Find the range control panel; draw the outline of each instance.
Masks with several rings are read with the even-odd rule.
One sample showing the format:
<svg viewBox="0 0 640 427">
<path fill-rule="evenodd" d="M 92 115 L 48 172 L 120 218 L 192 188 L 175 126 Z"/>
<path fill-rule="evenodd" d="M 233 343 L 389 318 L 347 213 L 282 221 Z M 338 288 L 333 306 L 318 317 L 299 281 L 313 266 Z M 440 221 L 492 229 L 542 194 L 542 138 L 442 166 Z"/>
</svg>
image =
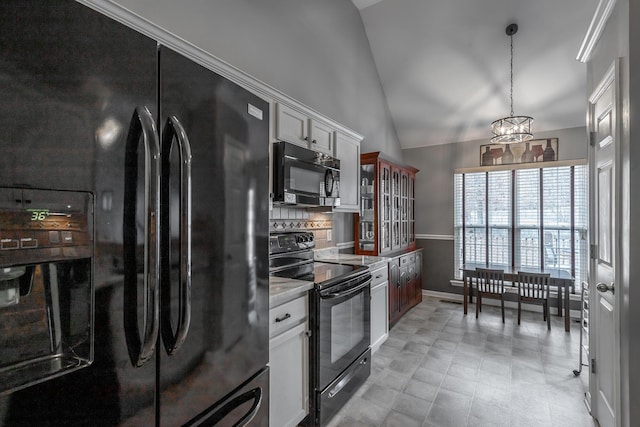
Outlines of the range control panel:
<svg viewBox="0 0 640 427">
<path fill-rule="evenodd" d="M 270 247 L 269 245 L 270 255 L 315 248 L 315 241 L 313 233 L 309 232 L 284 232 L 282 233 L 272 233 L 270 236 Z"/>
<path fill-rule="evenodd" d="M 0 267 L 92 257 L 93 252 L 93 194 L 85 192 L 0 187 Z"/>
</svg>

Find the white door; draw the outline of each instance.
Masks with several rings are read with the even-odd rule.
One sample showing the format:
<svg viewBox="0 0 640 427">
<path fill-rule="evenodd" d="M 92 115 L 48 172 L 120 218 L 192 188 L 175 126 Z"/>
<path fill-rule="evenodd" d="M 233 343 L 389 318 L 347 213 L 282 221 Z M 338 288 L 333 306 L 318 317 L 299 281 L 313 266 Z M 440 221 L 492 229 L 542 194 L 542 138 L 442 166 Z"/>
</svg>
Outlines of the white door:
<svg viewBox="0 0 640 427">
<path fill-rule="evenodd" d="M 613 65 L 589 100 L 589 122 L 592 135 L 591 178 L 591 188 L 592 214 L 590 220 L 591 235 L 593 244 L 590 296 L 590 347 L 591 369 L 590 383 L 592 412 L 602 427 L 616 426 L 617 401 L 619 397 L 619 383 L 618 379 L 619 365 L 619 327 L 615 289 L 617 246 L 617 232 L 620 225 L 617 221 L 620 206 L 617 156 L 618 144 L 616 137 L 616 83 L 617 67 Z"/>
</svg>

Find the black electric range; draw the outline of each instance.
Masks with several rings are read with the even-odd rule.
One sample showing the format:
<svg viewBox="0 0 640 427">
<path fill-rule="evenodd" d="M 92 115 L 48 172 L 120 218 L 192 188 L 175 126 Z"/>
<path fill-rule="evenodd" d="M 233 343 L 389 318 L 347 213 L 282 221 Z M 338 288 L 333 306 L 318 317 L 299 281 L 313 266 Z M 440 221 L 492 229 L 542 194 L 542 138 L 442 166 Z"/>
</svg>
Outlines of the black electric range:
<svg viewBox="0 0 640 427">
<path fill-rule="evenodd" d="M 309 295 L 310 349 L 310 413 L 302 424 L 310 426 L 323 426 L 330 420 L 370 375 L 370 291 L 371 275 L 367 267 L 328 263 L 314 261 L 313 252 L 315 245 L 313 234 L 304 232 L 276 233 L 270 236 L 270 274 L 274 276 L 313 281 L 315 286 Z"/>
</svg>

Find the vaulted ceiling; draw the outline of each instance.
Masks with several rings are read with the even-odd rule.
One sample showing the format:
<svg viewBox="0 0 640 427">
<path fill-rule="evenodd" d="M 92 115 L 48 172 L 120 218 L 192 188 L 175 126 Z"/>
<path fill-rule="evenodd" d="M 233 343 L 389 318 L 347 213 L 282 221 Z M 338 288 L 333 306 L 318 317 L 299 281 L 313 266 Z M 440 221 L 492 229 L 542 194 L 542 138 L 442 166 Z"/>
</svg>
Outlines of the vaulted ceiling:
<svg viewBox="0 0 640 427">
<path fill-rule="evenodd" d="M 490 138 L 490 122 L 510 114 L 509 87 L 510 40 L 504 31 L 509 23 L 517 23 L 520 30 L 513 36 L 514 48 L 514 113 L 534 117 L 534 132 L 539 131 L 584 126 L 586 113 L 586 68 L 575 59 L 597 4 L 597 0 L 352 0 L 359 9 L 401 146 L 407 148 Z"/>
</svg>

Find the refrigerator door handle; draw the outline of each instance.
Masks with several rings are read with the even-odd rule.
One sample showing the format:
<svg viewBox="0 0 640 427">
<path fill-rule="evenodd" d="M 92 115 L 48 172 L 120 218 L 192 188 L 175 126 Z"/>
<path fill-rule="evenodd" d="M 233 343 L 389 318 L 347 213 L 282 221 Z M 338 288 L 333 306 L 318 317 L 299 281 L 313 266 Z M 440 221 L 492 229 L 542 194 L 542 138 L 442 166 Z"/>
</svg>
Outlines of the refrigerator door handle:
<svg viewBox="0 0 640 427">
<path fill-rule="evenodd" d="M 157 129 L 152 115 L 146 107 L 137 107 L 133 113 L 127 138 L 125 156 L 125 179 L 123 229 L 124 263 L 124 329 L 130 361 L 134 367 L 141 367 L 153 356 L 159 328 L 159 288 L 158 284 L 160 252 L 159 244 L 160 178 L 159 172 L 160 164 L 160 147 Z M 139 159 L 138 146 L 141 138 L 144 146 L 144 204 L 143 257 L 144 317 L 141 321 L 144 336 L 140 336 L 138 312 L 138 286 L 137 237 L 138 233 L 137 216 Z"/>
<path fill-rule="evenodd" d="M 162 256 L 161 305 L 162 309 L 161 322 L 161 332 L 165 348 L 168 354 L 174 354 L 185 341 L 189 329 L 191 316 L 191 186 L 191 166 L 192 156 L 189 140 L 184 128 L 176 116 L 169 116 L 163 129 L 162 144 Z M 180 262 L 179 293 L 179 304 L 176 330 L 174 334 L 171 322 L 171 259 L 170 208 L 171 202 L 170 186 L 171 168 L 170 161 L 174 138 L 177 144 L 180 166 L 179 224 L 180 228 L 179 244 Z"/>
<path fill-rule="evenodd" d="M 263 393 L 261 387 L 256 387 L 235 397 L 213 413 L 202 418 L 198 417 L 185 425 L 185 427 L 209 427 L 217 425 L 221 421 L 235 409 L 248 402 L 253 401 L 251 406 L 246 413 L 239 418 L 231 427 L 243 427 L 249 424 L 256 416 L 260 408 L 262 401 Z M 227 422 L 225 425 L 229 425 Z"/>
</svg>

